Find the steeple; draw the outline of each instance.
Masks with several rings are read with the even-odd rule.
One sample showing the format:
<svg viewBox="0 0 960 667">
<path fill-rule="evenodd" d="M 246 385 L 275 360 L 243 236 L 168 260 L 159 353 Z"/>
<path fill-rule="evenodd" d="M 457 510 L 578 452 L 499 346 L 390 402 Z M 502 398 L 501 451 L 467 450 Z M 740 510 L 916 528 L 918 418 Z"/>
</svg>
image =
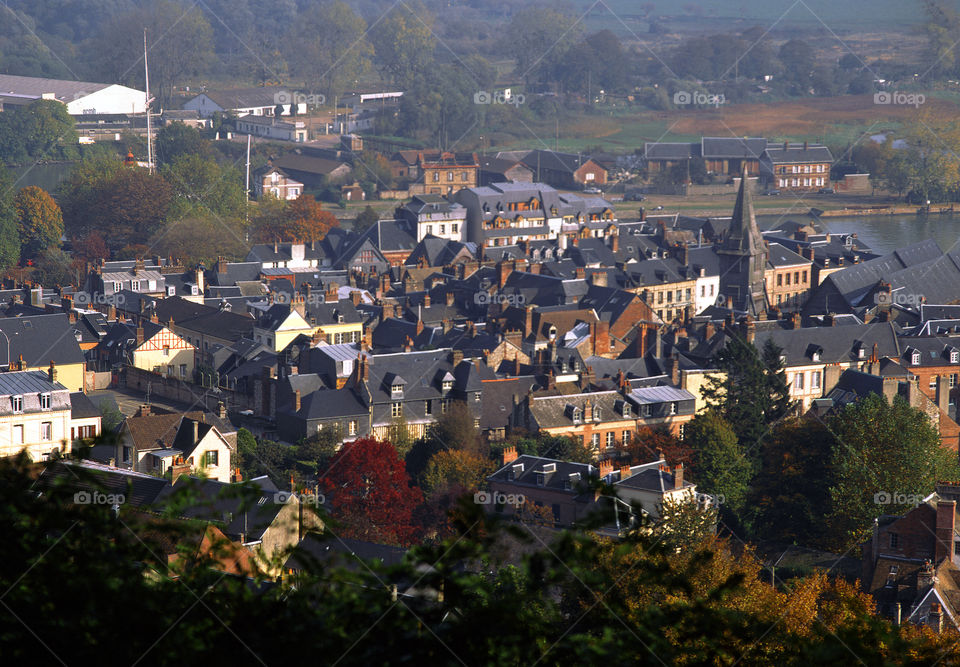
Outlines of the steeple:
<svg viewBox="0 0 960 667">
<path fill-rule="evenodd" d="M 731 298 L 735 309 L 745 311 L 756 317 L 766 311 L 765 274 L 768 257 L 768 251 L 762 235 L 759 230 L 749 187 L 746 167 L 741 171 L 741 181 L 728 234 L 716 251 L 720 259 L 720 295 Z"/>
<path fill-rule="evenodd" d="M 729 250 L 758 254 L 765 252 L 765 244 L 758 227 L 751 193 L 748 184 L 748 173 L 745 165 L 741 173 L 741 181 L 731 221 L 729 233 L 724 244 L 724 249 Z"/>
</svg>

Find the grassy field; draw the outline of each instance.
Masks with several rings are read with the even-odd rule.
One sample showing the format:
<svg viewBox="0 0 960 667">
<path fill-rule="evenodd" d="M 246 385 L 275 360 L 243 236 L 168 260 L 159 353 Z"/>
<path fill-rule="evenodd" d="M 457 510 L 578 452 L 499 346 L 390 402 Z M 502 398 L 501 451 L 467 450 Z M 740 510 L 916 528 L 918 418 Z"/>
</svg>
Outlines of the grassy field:
<svg viewBox="0 0 960 667">
<path fill-rule="evenodd" d="M 813 98 L 758 104 L 729 105 L 707 110 L 688 110 L 620 112 L 613 111 L 606 115 L 584 115 L 561 121 L 559 130 L 560 140 L 555 142 L 556 127 L 551 124 L 529 124 L 526 136 L 521 135 L 512 143 L 492 147 L 496 149 L 539 147 L 552 148 L 556 145 L 563 151 L 577 151 L 596 146 L 615 152 L 632 152 L 648 141 L 692 141 L 704 136 L 762 136 L 774 140 L 810 141 L 824 143 L 832 147 L 842 147 L 863 137 L 865 133 L 874 134 L 897 130 L 918 118 L 921 112 L 933 118 L 952 119 L 960 113 L 960 96 L 953 92 L 928 93 L 926 102 L 919 110 L 911 106 L 875 104 L 872 95 Z"/>
<path fill-rule="evenodd" d="M 698 29 L 728 29 L 735 26 L 745 27 L 756 24 L 777 28 L 816 28 L 834 31 L 881 29 L 900 29 L 921 24 L 924 18 L 919 1 L 874 0 L 840 3 L 830 0 L 765 0 L 698 0 L 688 3 L 679 3 L 669 0 L 655 0 L 650 3 L 655 7 L 649 15 L 672 26 L 684 23 L 695 23 Z M 649 30 L 649 22 L 637 0 L 608 0 L 604 3 L 595 3 L 588 0 L 576 0 L 573 4 L 579 16 L 590 9 L 584 19 L 588 29 L 607 28 L 619 33 L 632 32 L 641 35 Z"/>
</svg>

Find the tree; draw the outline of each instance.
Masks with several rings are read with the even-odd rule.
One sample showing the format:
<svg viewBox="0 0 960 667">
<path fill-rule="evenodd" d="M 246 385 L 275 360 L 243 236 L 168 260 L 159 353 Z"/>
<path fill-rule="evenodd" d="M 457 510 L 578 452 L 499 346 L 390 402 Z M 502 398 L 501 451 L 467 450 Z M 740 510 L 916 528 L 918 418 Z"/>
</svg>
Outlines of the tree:
<svg viewBox="0 0 960 667">
<path fill-rule="evenodd" d="M 13 202 L 18 217 L 18 231 L 21 244 L 21 255 L 31 258 L 49 247 L 59 247 L 64 232 L 63 217 L 61 209 L 47 192 L 36 186 L 26 186 L 15 195 Z"/>
<path fill-rule="evenodd" d="M 737 515 L 743 510 L 752 475 L 752 467 L 732 427 L 715 410 L 708 410 L 695 416 L 685 427 L 685 440 L 694 452 L 695 479 L 698 491 L 712 495 L 722 502 L 721 508 Z"/>
<path fill-rule="evenodd" d="M 575 18 L 551 8 L 543 7 L 533 7 L 520 10 L 514 14 L 504 32 L 506 52 L 516 60 L 515 74 L 529 83 L 537 82 L 544 83 L 553 79 L 558 65 L 564 58 L 568 50 L 578 43 L 580 35 L 579 23 Z"/>
<path fill-rule="evenodd" d="M 235 168 L 222 166 L 212 159 L 189 153 L 173 158 L 161 171 L 164 179 L 172 186 L 175 198 L 171 206 L 170 215 L 175 218 L 192 215 L 202 215 L 208 212 L 218 217 L 237 217 L 241 215 L 246 203 L 246 196 L 243 189 L 241 175 Z"/>
<path fill-rule="evenodd" d="M 58 247 L 50 247 L 43 251 L 36 263 L 34 276 L 39 283 L 48 286 L 66 286 L 74 284 L 77 280 L 76 268 L 71 256 Z"/>
<path fill-rule="evenodd" d="M 768 339 L 762 356 L 753 343 L 749 343 L 735 335 L 716 355 L 713 363 L 720 373 L 712 375 L 702 390 L 706 402 L 724 418 L 736 432 L 743 451 L 752 457 L 756 456 L 756 447 L 769 432 L 770 427 L 785 417 L 793 407 L 786 384 L 779 349 Z"/>
<path fill-rule="evenodd" d="M 120 13 L 104 24 L 102 32 L 92 43 L 100 75 L 105 80 L 143 86 L 143 27 L 149 26 L 147 37 L 151 85 L 151 92 L 156 92 L 160 108 L 169 108 L 173 99 L 174 86 L 206 71 L 213 58 L 211 25 L 199 7 L 185 5 L 173 0 L 160 0 L 139 8 Z"/>
<path fill-rule="evenodd" d="M 20 252 L 20 245 L 18 233 L 18 217 L 16 209 L 13 203 L 12 190 L 12 181 L 6 169 L 0 163 L 0 270 L 6 270 L 18 263 Z"/>
<path fill-rule="evenodd" d="M 189 155 L 209 159 L 211 152 L 209 141 L 203 137 L 198 129 L 187 125 L 179 121 L 175 121 L 164 126 L 157 132 L 155 140 L 157 160 L 161 166 L 171 163 L 175 160 Z"/>
<path fill-rule="evenodd" d="M 106 260 L 110 259 L 110 252 L 102 235 L 97 231 L 93 231 L 82 238 L 76 238 L 72 240 L 71 245 L 72 254 L 76 262 L 94 262 L 101 258 Z"/>
<path fill-rule="evenodd" d="M 76 158 L 77 135 L 73 117 L 68 114 L 65 105 L 57 101 L 41 99 L 23 107 L 13 107 L 5 111 L 0 118 L 0 152 L 8 162 L 20 162 L 29 160 Z"/>
<path fill-rule="evenodd" d="M 482 459 L 472 452 L 464 450 L 445 450 L 437 453 L 431 458 L 420 480 L 420 485 L 425 495 L 431 498 L 449 489 L 461 489 L 465 492 L 471 493 L 477 490 L 482 486 L 487 475 L 493 472 L 494 466 L 493 462 L 487 459 Z"/>
<path fill-rule="evenodd" d="M 102 400 L 99 405 L 102 421 L 102 430 L 105 432 L 112 432 L 116 431 L 125 418 L 122 412 L 117 408 L 115 404 L 107 400 Z"/>
<path fill-rule="evenodd" d="M 242 222 L 234 218 L 222 218 L 206 212 L 202 212 L 167 221 L 151 238 L 149 247 L 162 256 L 177 258 L 187 265 L 202 263 L 210 267 L 220 256 L 232 259 L 245 257 L 248 249 L 244 241 Z"/>
<path fill-rule="evenodd" d="M 367 205 L 362 212 L 358 214 L 354 221 L 353 227 L 353 231 L 357 233 L 361 233 L 375 224 L 379 221 L 379 214 L 369 205 Z"/>
<path fill-rule="evenodd" d="M 832 483 L 829 490 L 831 511 L 825 520 L 836 547 L 845 548 L 860 543 L 868 536 L 873 519 L 881 514 L 902 513 L 918 503 L 933 490 L 938 479 L 960 479 L 960 465 L 954 452 L 942 446 L 937 430 L 925 413 L 911 406 L 899 395 L 890 404 L 883 395 L 869 394 L 847 407 L 828 423 L 829 429 L 833 436 L 831 461 Z"/>
<path fill-rule="evenodd" d="M 465 450 L 482 457 L 486 456 L 488 449 L 480 437 L 479 431 L 474 422 L 475 418 L 465 401 L 459 400 L 454 400 L 449 403 L 447 410 L 440 415 L 430 427 L 428 437 L 436 441 L 444 449 Z"/>
<path fill-rule="evenodd" d="M 385 17 L 376 22 L 368 32 L 374 48 L 374 63 L 384 77 L 388 78 L 401 88 L 409 88 L 417 78 L 426 74 L 431 67 L 435 42 L 431 28 L 433 21 L 433 17 L 419 0 L 394 6 Z"/>
<path fill-rule="evenodd" d="M 578 438 L 566 436 L 556 436 L 546 435 L 536 439 L 536 448 L 535 455 L 565 461 L 581 463 L 593 463 L 596 458 L 595 453 Z"/>
<path fill-rule="evenodd" d="M 661 456 L 671 465 L 683 464 L 690 465 L 693 461 L 693 451 L 688 443 L 679 439 L 671 433 L 667 427 L 661 426 L 657 427 L 643 426 L 632 434 L 628 442 L 622 442 L 618 444 L 618 455 L 632 465 L 658 460 Z"/>
<path fill-rule="evenodd" d="M 257 215 L 253 221 L 254 235 L 258 240 L 266 242 L 278 239 L 282 241 L 301 241 L 322 240 L 331 228 L 339 226 L 339 222 L 334 214 L 323 209 L 321 204 L 311 195 L 301 194 L 297 199 L 279 208 L 267 198 L 261 201 L 261 213 Z"/>
<path fill-rule="evenodd" d="M 665 547 L 686 550 L 698 545 L 716 534 L 719 515 L 717 504 L 708 499 L 700 499 L 694 496 L 685 496 L 678 500 L 661 502 L 659 506 L 660 517 L 651 527 L 652 533 Z"/>
<path fill-rule="evenodd" d="M 332 516 L 342 523 L 339 533 L 342 537 L 403 545 L 411 543 L 415 536 L 417 528 L 413 520 L 414 511 L 423 501 L 422 491 L 411 485 L 403 463 L 390 443 L 372 438 L 364 438 L 345 444 L 332 459 L 319 480 L 319 486 L 326 499 L 326 504 Z"/>
<path fill-rule="evenodd" d="M 327 94 L 331 101 L 335 95 L 341 94 L 370 70 L 373 49 L 367 38 L 367 23 L 347 4 L 339 0 L 326 3 L 309 5 L 300 14 L 291 38 L 285 42 L 291 74 L 304 82 L 313 90 L 320 90 Z"/>
<path fill-rule="evenodd" d="M 793 83 L 804 86 L 808 84 L 814 65 L 814 59 L 812 50 L 809 44 L 799 39 L 791 39 L 782 45 L 779 52 L 779 58 L 784 68 L 786 78 Z"/>
<path fill-rule="evenodd" d="M 833 438 L 823 423 L 813 420 L 787 421 L 775 429 L 771 437 L 764 440 L 761 446 L 760 467 L 753 483 L 753 489 L 750 495 L 750 506 L 756 509 L 755 528 L 761 537 L 790 543 L 809 544 L 822 544 L 824 539 L 823 518 L 830 510 L 831 461 Z"/>
</svg>

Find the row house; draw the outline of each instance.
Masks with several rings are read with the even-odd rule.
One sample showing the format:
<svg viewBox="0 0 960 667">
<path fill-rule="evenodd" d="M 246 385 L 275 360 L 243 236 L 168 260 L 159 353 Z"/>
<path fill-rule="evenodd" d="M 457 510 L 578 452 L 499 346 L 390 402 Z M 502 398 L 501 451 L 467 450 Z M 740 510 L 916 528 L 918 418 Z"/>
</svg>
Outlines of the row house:
<svg viewBox="0 0 960 667">
<path fill-rule="evenodd" d="M 668 386 L 634 388 L 628 392 L 608 391 L 558 396 L 531 396 L 528 400 L 528 429 L 533 433 L 572 437 L 582 442 L 585 447 L 589 447 L 597 458 L 609 458 L 618 445 L 628 444 L 640 427 L 665 427 L 678 437 L 683 436 L 683 425 L 693 418 L 696 397 L 688 391 Z"/>
<path fill-rule="evenodd" d="M 777 243 L 769 243 L 765 277 L 767 301 L 770 306 L 784 312 L 799 312 L 805 303 L 810 291 L 814 276 L 812 260 L 797 253 Z"/>
<path fill-rule="evenodd" d="M 780 144 L 769 144 L 761 157 L 761 176 L 770 187 L 793 192 L 812 192 L 830 185 L 830 170 L 833 163 L 833 155 L 825 145 L 805 143 L 786 143 Z"/>
</svg>

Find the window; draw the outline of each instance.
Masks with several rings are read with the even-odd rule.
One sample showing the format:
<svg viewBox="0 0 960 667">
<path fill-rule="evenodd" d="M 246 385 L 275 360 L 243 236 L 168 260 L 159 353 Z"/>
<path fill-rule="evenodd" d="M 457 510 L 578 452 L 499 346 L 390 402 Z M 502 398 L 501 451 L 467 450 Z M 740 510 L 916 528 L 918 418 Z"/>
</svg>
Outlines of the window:
<svg viewBox="0 0 960 667">
<path fill-rule="evenodd" d="M 628 445 L 631 441 L 631 431 L 627 430 L 622 431 L 622 442 L 624 445 Z"/>
<path fill-rule="evenodd" d="M 402 414 L 402 402 L 393 402 L 391 408 L 391 416 L 394 418 L 399 418 Z"/>
<path fill-rule="evenodd" d="M 821 389 L 821 371 L 813 371 L 811 374 L 811 389 Z"/>
<path fill-rule="evenodd" d="M 435 182 L 439 182 L 440 180 L 440 175 L 439 171 L 434 171 L 433 174 L 433 181 Z"/>
<path fill-rule="evenodd" d="M 788 272 L 784 274 L 785 276 L 785 284 L 789 286 L 791 283 L 791 277 L 789 272 Z"/>
<path fill-rule="evenodd" d="M 131 446 L 123 446 L 122 451 L 122 462 L 130 462 L 131 458 L 131 450 L 132 450 Z"/>
<path fill-rule="evenodd" d="M 914 365 L 919 365 L 920 363 L 920 359 L 921 355 L 918 351 L 914 351 L 911 355 L 911 363 Z"/>
<path fill-rule="evenodd" d="M 474 428 L 479 428 L 480 426 L 480 422 L 479 418 L 475 418 L 474 421 Z"/>
<path fill-rule="evenodd" d="M 468 172 L 464 171 L 465 172 L 461 172 L 461 181 L 463 182 L 467 182 L 468 180 Z"/>
<path fill-rule="evenodd" d="M 676 415 L 678 411 L 678 405 L 675 401 L 670 404 L 670 415 Z"/>
<path fill-rule="evenodd" d="M 890 532 L 889 535 L 889 542 L 890 548 L 899 548 L 899 534 Z"/>
<path fill-rule="evenodd" d="M 23 411 L 23 397 L 20 395 L 16 395 L 11 397 L 11 402 L 12 408 L 15 413 L 19 413 Z"/>
<path fill-rule="evenodd" d="M 168 357 L 170 354 L 170 347 L 167 345 L 165 345 L 162 352 L 163 356 Z"/>
<path fill-rule="evenodd" d="M 952 388 L 956 386 L 957 382 L 957 374 L 951 374 L 949 377 L 949 386 Z"/>
<path fill-rule="evenodd" d="M 960 353 L 956 350 L 952 350 L 950 353 L 950 363 L 956 363 L 960 362 Z"/>
<path fill-rule="evenodd" d="M 640 416 L 644 418 L 647 418 L 651 416 L 651 407 L 649 404 L 641 405 Z"/>
<path fill-rule="evenodd" d="M 581 419 L 581 412 L 579 408 L 574 408 L 572 414 L 572 421 L 576 424 L 580 423 Z"/>
<path fill-rule="evenodd" d="M 451 380 L 444 380 L 442 383 L 442 390 L 445 392 L 451 391 L 453 387 L 453 381 Z"/>
<path fill-rule="evenodd" d="M 783 279 L 783 275 L 781 274 L 777 274 L 777 285 L 778 287 L 782 286 L 783 282 L 782 277 Z"/>
<path fill-rule="evenodd" d="M 481 398 L 481 393 L 479 392 L 475 392 L 474 397 L 475 402 L 480 402 Z"/>
<path fill-rule="evenodd" d="M 186 378 L 187 372 L 187 365 L 185 364 L 180 364 L 179 368 L 180 370 L 180 377 L 182 378 Z"/>
<path fill-rule="evenodd" d="M 52 422 L 42 422 L 41 425 L 40 436 L 42 441 L 49 441 L 53 439 L 52 430 Z"/>
<path fill-rule="evenodd" d="M 794 388 L 798 390 L 804 390 L 804 373 L 799 372 L 794 374 Z"/>
<path fill-rule="evenodd" d="M 114 282 L 113 285 L 113 290 L 116 294 L 116 292 L 120 292 L 122 289 L 122 283 L 118 282 Z"/>
<path fill-rule="evenodd" d="M 42 410 L 47 410 L 51 408 L 51 393 L 41 393 L 40 396 L 40 406 Z"/>
<path fill-rule="evenodd" d="M 802 281 L 805 285 L 808 281 L 808 273 L 806 270 L 802 272 Z"/>
<path fill-rule="evenodd" d="M 599 448 L 600 438 L 600 434 L 598 433 L 594 433 L 591 437 L 591 444 L 594 449 L 595 449 Z"/>
<path fill-rule="evenodd" d="M 132 280 L 131 283 L 131 290 L 134 291 L 139 291 L 140 289 L 140 281 L 138 280 Z"/>
<path fill-rule="evenodd" d="M 352 436 L 357 434 L 358 426 L 358 420 L 350 420 L 348 423 L 348 434 Z"/>
<path fill-rule="evenodd" d="M 931 375 L 930 378 L 928 387 L 932 390 L 936 389 L 937 382 L 938 376 L 936 375 Z"/>
<path fill-rule="evenodd" d="M 451 232 L 455 234 L 459 232 L 458 231 L 459 227 L 457 223 L 453 223 L 452 225 L 451 223 Z"/>
<path fill-rule="evenodd" d="M 794 284 L 800 284 L 800 272 L 795 270 L 794 275 Z"/>
<path fill-rule="evenodd" d="M 13 425 L 13 444 L 24 444 L 24 428 L 23 424 Z"/>
<path fill-rule="evenodd" d="M 403 393 L 403 384 L 393 384 L 391 388 L 392 393 L 397 394 Z"/>
<path fill-rule="evenodd" d="M 614 432 L 611 431 L 606 433 L 606 445 L 607 449 L 612 449 L 615 445 L 615 437 Z"/>
<path fill-rule="evenodd" d="M 441 399 L 441 413 L 445 415 L 448 411 L 451 403 L 451 399 Z"/>
</svg>

